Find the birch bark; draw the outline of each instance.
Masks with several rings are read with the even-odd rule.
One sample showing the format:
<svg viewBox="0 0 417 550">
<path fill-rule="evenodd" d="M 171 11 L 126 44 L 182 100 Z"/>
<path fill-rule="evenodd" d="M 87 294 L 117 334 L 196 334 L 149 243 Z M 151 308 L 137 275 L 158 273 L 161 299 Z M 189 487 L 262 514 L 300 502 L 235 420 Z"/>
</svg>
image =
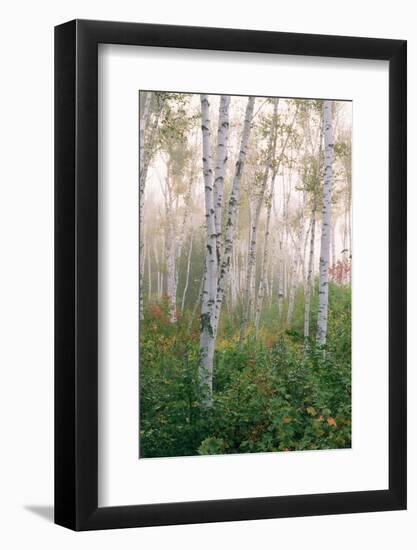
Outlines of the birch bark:
<svg viewBox="0 0 417 550">
<path fill-rule="evenodd" d="M 249 97 L 246 108 L 240 147 L 236 164 L 228 206 L 227 220 L 226 224 L 224 250 L 218 281 L 215 309 L 215 336 L 217 331 L 221 308 L 228 280 L 230 269 L 234 245 L 234 231 L 235 229 L 242 176 L 244 169 L 246 154 L 251 128 L 255 99 L 254 97 Z"/>
<path fill-rule="evenodd" d="M 295 238 L 290 234 L 295 252 L 295 256 L 292 268 L 292 273 L 288 303 L 287 314 L 287 326 L 291 327 L 293 316 L 295 297 L 297 287 L 299 279 L 298 277 L 302 258 L 301 247 L 303 238 L 304 222 L 304 215 L 306 195 L 304 190 L 303 196 L 303 200 L 301 208 L 300 218 L 298 221 L 298 226 Z"/>
<path fill-rule="evenodd" d="M 240 332 L 240 346 L 242 346 L 245 337 L 246 327 L 251 316 L 251 312 L 253 305 L 255 285 L 255 272 L 256 262 L 257 240 L 257 233 L 260 214 L 268 181 L 272 158 L 273 154 L 274 124 L 271 124 L 267 150 L 267 157 L 259 194 L 255 199 L 253 205 L 251 205 L 249 248 L 248 249 L 248 259 L 246 279 L 246 284 L 243 317 Z"/>
<path fill-rule="evenodd" d="M 283 245 L 283 238 L 282 233 L 279 236 L 279 254 L 278 277 L 278 315 L 280 320 L 284 319 L 283 318 L 283 311 L 284 289 L 284 268 Z"/>
<path fill-rule="evenodd" d="M 215 226 L 216 234 L 216 249 L 218 262 L 220 262 L 221 248 L 222 207 L 223 190 L 225 174 L 225 167 L 227 160 L 227 149 L 229 122 L 229 116 L 230 96 L 222 95 L 220 99 L 218 124 L 217 141 L 215 166 L 213 187 L 214 193 Z"/>
<path fill-rule="evenodd" d="M 200 347 L 200 357 L 199 374 L 200 384 L 204 392 L 203 403 L 207 406 L 212 406 L 212 381 L 215 335 L 213 311 L 216 299 L 217 281 L 217 237 L 215 223 L 215 218 L 213 184 L 213 178 L 211 164 L 210 123 L 209 101 L 208 96 L 202 94 L 200 98 L 201 102 L 201 118 L 202 122 L 203 168 L 205 205 L 206 239 L 205 271 L 203 288 L 201 312 Z"/>
<path fill-rule="evenodd" d="M 323 134 L 323 124 L 321 121 L 320 125 L 318 150 L 315 167 L 315 178 L 313 190 L 313 198 L 311 214 L 311 224 L 310 243 L 305 291 L 304 318 L 304 336 L 305 342 L 310 337 L 310 312 L 312 288 L 313 278 L 314 260 L 316 228 L 317 206 L 317 187 L 320 180 L 322 150 Z"/>
<path fill-rule="evenodd" d="M 177 273 L 176 271 L 177 281 L 179 275 L 178 270 L 185 238 L 187 223 L 189 221 L 189 217 L 192 200 L 192 194 L 196 171 L 197 167 L 197 163 L 193 161 L 190 164 L 188 179 L 188 187 L 184 197 L 184 208 L 182 220 L 180 227 L 179 234 L 177 239 L 176 254 Z"/>
<path fill-rule="evenodd" d="M 333 170 L 333 147 L 332 102 L 325 100 L 323 104 L 324 144 L 324 177 L 323 188 L 322 211 L 322 228 L 319 273 L 319 297 L 317 327 L 316 340 L 317 345 L 321 346 L 326 343 L 328 318 L 328 282 L 329 260 L 330 236 L 330 218 Z"/>
<path fill-rule="evenodd" d="M 278 316 L 280 321 L 283 321 L 284 307 L 284 297 L 286 293 L 286 282 L 287 277 L 286 266 L 284 259 L 284 249 L 287 250 L 288 238 L 288 218 L 289 204 L 291 193 L 291 185 L 289 188 L 287 193 L 285 189 L 285 180 L 283 177 L 282 186 L 283 226 L 280 231 L 278 239 L 279 252 L 278 273 Z M 299 105 L 297 104 L 290 127 L 280 153 L 278 161 L 278 167 L 281 165 L 293 127 L 294 127 L 299 109 Z M 285 247 L 284 244 L 284 235 L 285 237 Z"/>
<path fill-rule="evenodd" d="M 313 203 L 311 215 L 311 221 L 310 244 L 308 260 L 308 265 L 305 292 L 304 317 L 304 338 L 309 339 L 310 315 L 311 287 L 312 283 L 313 267 L 314 254 L 315 238 L 316 218 L 317 202 L 316 191 L 313 191 Z"/>
<path fill-rule="evenodd" d="M 151 260 L 151 256 L 150 247 L 149 245 L 148 254 L 148 299 L 149 303 L 151 301 L 152 291 L 152 279 Z"/>
<path fill-rule="evenodd" d="M 173 200 L 170 179 L 170 169 L 168 163 L 166 181 L 166 194 L 165 198 L 166 212 L 166 228 L 165 251 L 166 266 L 167 296 L 170 322 L 175 323 L 177 319 L 176 308 L 177 281 L 176 270 L 176 257 L 175 226 L 173 207 Z"/>
<path fill-rule="evenodd" d="M 288 294 L 287 323 L 287 327 L 291 327 L 294 310 L 295 293 L 296 293 L 298 282 L 298 276 L 300 268 L 301 258 L 301 244 L 303 225 L 303 216 L 300 221 L 300 225 L 295 239 L 291 233 L 291 238 L 292 242 L 295 252 L 295 257 L 293 265 L 291 271 L 291 277 L 290 290 Z M 304 210 L 304 205 L 303 207 L 302 213 Z"/>
<path fill-rule="evenodd" d="M 332 219 L 331 232 L 330 230 L 331 235 L 330 240 L 331 238 L 331 261 L 330 265 L 331 269 L 330 279 L 333 280 L 335 279 L 335 269 L 337 261 L 336 256 L 335 239 L 336 221 L 334 213 L 331 217 Z"/>
<path fill-rule="evenodd" d="M 299 262 L 298 258 L 295 258 L 293 266 L 291 276 L 291 281 L 288 300 L 287 316 L 286 323 L 288 328 L 290 328 L 292 323 L 293 314 L 294 308 L 295 295 L 297 287 L 299 268 Z"/>
<path fill-rule="evenodd" d="M 192 251 L 193 247 L 193 231 L 191 231 L 190 240 L 190 244 L 187 263 L 186 277 L 185 282 L 182 299 L 181 306 L 181 313 L 183 313 L 184 309 L 185 300 L 189 282 L 190 268 Z"/>
<path fill-rule="evenodd" d="M 159 260 L 159 255 L 158 253 L 156 240 L 153 240 L 153 249 L 155 261 L 156 270 L 157 286 L 157 296 L 158 300 L 161 298 L 162 294 L 162 277 L 160 265 Z"/>
</svg>

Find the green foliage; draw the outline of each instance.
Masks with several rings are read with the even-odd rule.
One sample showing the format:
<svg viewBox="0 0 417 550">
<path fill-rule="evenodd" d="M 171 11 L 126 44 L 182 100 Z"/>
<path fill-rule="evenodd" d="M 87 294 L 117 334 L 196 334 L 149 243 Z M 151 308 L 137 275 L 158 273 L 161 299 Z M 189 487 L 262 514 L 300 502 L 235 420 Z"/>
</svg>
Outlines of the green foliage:
<svg viewBox="0 0 417 550">
<path fill-rule="evenodd" d="M 203 455 L 218 454 L 222 454 L 224 450 L 227 446 L 222 438 L 207 437 L 201 444 L 197 451 L 198 454 Z"/>
<path fill-rule="evenodd" d="M 273 310 L 264 314 L 262 329 L 256 340 L 250 337 L 240 350 L 237 337 L 239 325 L 225 315 L 217 340 L 214 371 L 213 408 L 202 408 L 198 377 L 199 345 L 198 318 L 189 329 L 190 321 L 188 310 L 175 324 L 169 323 L 168 303 L 149 304 L 141 327 L 140 352 L 140 457 L 154 457 L 277 451 L 294 451 L 320 449 L 348 448 L 351 444 L 351 366 L 350 289 L 340 285 L 329 284 L 330 307 L 327 345 L 325 349 L 316 350 L 313 341 L 305 343 L 302 336 L 303 304 L 301 288 L 297 294 L 292 331 L 287 331 L 277 323 L 277 313 Z M 311 327 L 317 313 L 313 307 Z"/>
</svg>

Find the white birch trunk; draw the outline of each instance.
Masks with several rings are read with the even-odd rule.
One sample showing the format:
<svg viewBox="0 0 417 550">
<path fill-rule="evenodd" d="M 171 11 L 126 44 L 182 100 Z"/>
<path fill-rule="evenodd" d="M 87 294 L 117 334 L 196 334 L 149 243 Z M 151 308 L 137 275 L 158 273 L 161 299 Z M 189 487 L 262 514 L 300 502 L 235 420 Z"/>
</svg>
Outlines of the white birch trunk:
<svg viewBox="0 0 417 550">
<path fill-rule="evenodd" d="M 176 310 L 177 279 L 176 268 L 176 255 L 175 226 L 172 191 L 170 177 L 171 177 L 170 166 L 170 162 L 167 163 L 167 173 L 165 181 L 165 188 L 163 191 L 164 195 L 166 224 L 165 229 L 165 253 L 166 275 L 166 291 L 168 303 L 169 317 L 171 323 L 175 323 L 177 319 Z"/>
<path fill-rule="evenodd" d="M 281 234 L 279 237 L 279 257 L 278 280 L 278 311 L 279 319 L 282 320 L 283 316 L 283 311 L 284 289 L 284 268 L 283 245 L 283 239 Z"/>
<path fill-rule="evenodd" d="M 203 402 L 206 406 L 212 406 L 212 381 L 215 337 L 214 320 L 214 308 L 216 300 L 217 280 L 217 240 L 216 235 L 212 168 L 211 162 L 210 125 L 209 100 L 207 95 L 201 95 L 201 108 L 203 155 L 203 169 L 205 197 L 206 243 L 205 270 L 203 289 L 201 312 L 200 347 L 200 357 L 199 374 L 200 384 L 205 394 Z"/>
<path fill-rule="evenodd" d="M 140 120 L 139 131 L 139 166 L 140 182 L 141 190 L 145 182 L 143 180 L 143 175 L 145 168 L 145 132 L 146 126 L 148 122 L 149 117 L 149 113 L 152 96 L 150 92 L 145 92 L 144 104 Z"/>
<path fill-rule="evenodd" d="M 277 163 L 273 170 L 271 183 L 267 203 L 267 212 L 263 248 L 260 279 L 255 311 L 255 336 L 258 333 L 260 320 L 264 297 L 266 293 L 267 281 L 268 281 L 267 268 L 269 248 L 269 244 L 270 224 L 272 205 L 274 198 L 274 190 L 276 177 L 279 165 Z M 271 162 L 276 153 L 277 135 L 277 122 L 278 100 L 274 99 L 273 124 L 273 136 L 272 155 L 269 161 Z"/>
<path fill-rule="evenodd" d="M 269 295 L 269 307 L 272 307 L 273 296 L 274 290 L 274 282 L 275 264 L 272 258 L 270 264 L 270 276 Z"/>
<path fill-rule="evenodd" d="M 253 308 L 253 303 L 255 299 L 255 273 L 256 263 L 257 241 L 257 232 L 260 214 L 268 181 L 273 153 L 273 149 L 275 129 L 275 124 L 272 123 L 269 135 L 268 150 L 266 163 L 263 178 L 259 195 L 255 200 L 255 204 L 251 211 L 250 234 L 249 241 L 245 296 L 243 317 L 240 332 L 240 346 L 242 346 L 245 337 L 246 327 L 251 317 L 251 312 Z"/>
<path fill-rule="evenodd" d="M 169 212 L 167 222 L 168 226 L 166 244 L 165 248 L 166 252 L 167 290 L 167 295 L 169 312 L 170 322 L 175 323 L 177 319 L 176 310 L 176 297 L 177 291 L 176 264 L 175 259 L 176 255 L 175 248 L 175 230 L 172 212 Z"/>
<path fill-rule="evenodd" d="M 157 298 L 160 299 L 162 295 L 161 274 L 161 270 L 159 260 L 159 256 L 158 254 L 156 240 L 153 240 L 153 249 L 155 261 L 156 271 L 157 288 L 156 292 L 157 294 Z"/>
<path fill-rule="evenodd" d="M 188 331 L 191 331 L 197 312 L 198 309 L 201 304 L 202 300 L 202 296 L 204 283 L 204 273 L 203 275 L 200 282 L 197 301 L 196 301 L 191 314 L 188 325 Z"/>
<path fill-rule="evenodd" d="M 343 249 L 342 255 L 343 261 L 346 261 L 348 257 L 347 238 L 348 224 L 347 220 L 348 214 L 347 197 L 345 197 L 344 210 L 343 234 L 342 239 L 342 251 Z"/>
<path fill-rule="evenodd" d="M 222 95 L 220 99 L 218 123 L 217 144 L 213 187 L 214 195 L 215 226 L 216 234 L 216 246 L 218 263 L 220 262 L 221 242 L 222 212 L 222 204 L 224 183 L 225 171 L 225 167 L 227 160 L 227 149 L 229 122 L 229 114 L 230 96 Z"/>
<path fill-rule="evenodd" d="M 151 261 L 151 257 L 150 246 L 148 246 L 148 302 L 152 301 L 151 300 L 152 292 L 152 278 Z"/>
<path fill-rule="evenodd" d="M 335 280 L 335 268 L 337 260 L 336 259 L 335 241 L 335 237 L 336 221 L 334 216 L 335 215 L 331 216 L 332 220 L 332 224 L 330 228 L 331 242 L 331 261 L 330 265 L 331 269 L 331 273 L 329 277 L 331 280 Z"/>
<path fill-rule="evenodd" d="M 295 299 L 296 292 L 299 280 L 299 272 L 302 259 L 301 247 L 303 238 L 304 220 L 304 213 L 306 196 L 304 191 L 303 198 L 303 202 L 302 204 L 300 218 L 298 222 L 298 227 L 295 238 L 291 235 L 293 245 L 295 252 L 295 257 L 292 269 L 292 274 L 287 311 L 287 327 L 291 327 L 292 323 Z"/>
<path fill-rule="evenodd" d="M 190 172 L 188 178 L 188 186 L 187 191 L 184 197 L 184 210 L 181 224 L 178 237 L 176 238 L 177 244 L 176 249 L 177 281 L 178 279 L 178 270 L 183 248 L 186 231 L 187 223 L 189 222 L 189 218 L 192 195 L 193 186 L 195 178 L 196 166 L 196 162 L 191 162 L 190 168 Z"/>
<path fill-rule="evenodd" d="M 288 328 L 290 328 L 292 324 L 293 313 L 294 309 L 295 295 L 297 287 L 299 267 L 299 261 L 298 256 L 294 261 L 294 266 L 293 264 L 292 272 L 290 288 L 288 300 L 287 315 L 286 323 Z"/>
<path fill-rule="evenodd" d="M 310 311 L 311 291 L 313 271 L 314 250 L 315 240 L 316 214 L 316 201 L 317 201 L 315 192 L 314 191 L 312 214 L 311 222 L 310 243 L 308 262 L 307 275 L 305 287 L 304 321 L 304 338 L 307 339 L 309 338 L 310 317 Z"/>
<path fill-rule="evenodd" d="M 238 205 L 240 193 L 240 187 L 245 164 L 246 152 L 250 134 L 255 98 L 249 96 L 246 108 L 240 147 L 236 164 L 229 201 L 225 234 L 224 251 L 218 280 L 215 310 L 215 335 L 217 331 L 223 299 L 229 276 L 234 245 L 234 234 L 236 223 Z"/>
<path fill-rule="evenodd" d="M 323 108 L 324 140 L 324 177 L 322 207 L 322 228 L 319 273 L 319 297 L 317 327 L 316 340 L 317 345 L 321 346 L 326 343 L 328 318 L 328 281 L 329 259 L 330 237 L 330 217 L 332 188 L 333 170 L 333 148 L 332 105 L 332 101 L 323 101 Z"/>
<path fill-rule="evenodd" d="M 278 242 L 279 242 L 278 284 L 278 316 L 280 321 L 283 321 L 284 313 L 284 297 L 287 293 L 288 280 L 288 275 L 286 263 L 284 257 L 284 249 L 286 254 L 288 242 L 288 216 L 289 204 L 291 193 L 291 185 L 286 193 L 285 184 L 285 178 L 283 177 L 282 187 L 283 223 L 283 229 L 281 229 Z M 289 139 L 291 132 L 289 131 L 282 147 L 278 161 L 277 172 L 282 161 Z M 290 131 L 293 128 L 296 120 L 299 108 L 297 104 L 290 127 Z M 285 247 L 284 244 L 284 234 L 285 236 Z"/>
<path fill-rule="evenodd" d="M 192 251 L 193 247 L 193 235 L 194 235 L 193 231 L 191 231 L 190 240 L 190 244 L 187 263 L 186 277 L 185 282 L 182 299 L 181 306 L 181 313 L 183 313 L 184 309 L 185 300 L 189 282 L 190 268 Z"/>
</svg>

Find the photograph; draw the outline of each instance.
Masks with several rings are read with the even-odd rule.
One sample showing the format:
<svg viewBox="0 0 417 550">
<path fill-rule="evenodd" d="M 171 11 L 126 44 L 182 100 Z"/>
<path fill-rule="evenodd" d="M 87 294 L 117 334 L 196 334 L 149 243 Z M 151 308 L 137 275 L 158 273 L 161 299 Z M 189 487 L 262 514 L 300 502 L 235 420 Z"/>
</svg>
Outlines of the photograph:
<svg viewBox="0 0 417 550">
<path fill-rule="evenodd" d="M 351 293 L 352 271 L 352 101 L 343 100 L 221 95 L 160 91 L 139 91 L 139 395 L 139 458 L 337 449 L 351 448 Z"/>
<path fill-rule="evenodd" d="M 188 0 L 144 2 L 83 0 L 31 2 L 5 2 L 2 32 L 1 147 L 1 284 L 2 342 L 0 346 L 0 403 L 2 424 L 0 549 L 57 550 L 143 550 L 267 549 L 271 540 L 291 550 L 360 550 L 369 539 L 377 550 L 417 549 L 417 468 L 417 417 L 417 214 L 417 154 L 417 112 L 417 60 L 416 9 L 404 0 L 380 7 L 366 2 L 344 4 L 341 12 L 333 2 L 227 2 L 220 0 L 192 5 Z"/>
</svg>

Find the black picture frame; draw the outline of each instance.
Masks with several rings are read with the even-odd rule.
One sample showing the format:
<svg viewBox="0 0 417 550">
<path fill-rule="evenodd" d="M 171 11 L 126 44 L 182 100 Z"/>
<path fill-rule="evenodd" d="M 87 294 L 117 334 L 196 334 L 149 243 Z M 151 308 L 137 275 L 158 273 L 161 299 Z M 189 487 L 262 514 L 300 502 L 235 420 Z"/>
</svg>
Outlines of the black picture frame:
<svg viewBox="0 0 417 550">
<path fill-rule="evenodd" d="M 55 523 L 76 530 L 86 530 L 316 515 L 395 510 L 406 509 L 406 41 L 213 28 L 206 28 L 79 20 L 74 20 L 55 27 Z M 236 499 L 111 507 L 98 507 L 98 283 L 98 45 L 107 43 L 212 50 L 214 56 L 216 50 L 379 60 L 389 61 L 389 488 L 385 490 Z"/>
</svg>

